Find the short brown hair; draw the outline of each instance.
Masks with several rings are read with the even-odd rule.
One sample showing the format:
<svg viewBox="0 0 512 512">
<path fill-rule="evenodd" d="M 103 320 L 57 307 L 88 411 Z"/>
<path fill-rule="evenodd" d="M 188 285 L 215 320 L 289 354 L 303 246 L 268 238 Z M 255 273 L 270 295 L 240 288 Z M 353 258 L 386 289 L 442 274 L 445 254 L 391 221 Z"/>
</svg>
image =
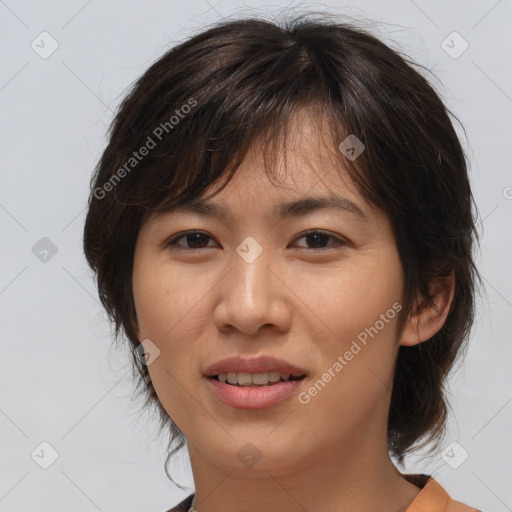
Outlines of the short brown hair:
<svg viewBox="0 0 512 512">
<path fill-rule="evenodd" d="M 400 332 L 409 313 L 418 305 L 418 296 L 430 303 L 429 284 L 454 276 L 454 297 L 444 326 L 430 340 L 411 347 L 400 346 L 396 363 L 388 425 L 388 449 L 402 464 L 404 457 L 420 440 L 435 441 L 444 432 L 447 409 L 443 388 L 448 371 L 465 347 L 474 318 L 476 282 L 480 279 L 471 253 L 478 238 L 475 225 L 476 211 L 468 177 L 466 158 L 449 116 L 456 119 L 410 59 L 355 24 L 313 14 L 293 17 L 278 23 L 255 18 L 223 21 L 169 50 L 144 73 L 123 100 L 109 130 L 109 142 L 94 172 L 84 235 L 84 251 L 89 264 L 96 274 L 99 296 L 115 326 L 116 337 L 123 331 L 134 349 L 140 344 L 135 333 L 137 322 L 132 291 L 132 265 L 137 234 L 148 212 L 172 208 L 197 198 L 224 177 L 226 186 L 255 140 L 263 138 L 267 149 L 285 146 L 287 121 L 299 108 L 310 107 L 311 117 L 328 119 L 333 141 L 340 142 L 353 133 L 367 148 L 353 161 L 338 150 L 336 157 L 363 196 L 390 217 L 404 274 L 404 302 L 399 324 Z M 180 443 L 166 458 L 184 445 L 184 438 L 159 402 L 146 367 L 134 354 L 133 363 L 148 404 L 157 405 L 162 423 L 170 428 L 169 450 L 174 440 Z"/>
</svg>

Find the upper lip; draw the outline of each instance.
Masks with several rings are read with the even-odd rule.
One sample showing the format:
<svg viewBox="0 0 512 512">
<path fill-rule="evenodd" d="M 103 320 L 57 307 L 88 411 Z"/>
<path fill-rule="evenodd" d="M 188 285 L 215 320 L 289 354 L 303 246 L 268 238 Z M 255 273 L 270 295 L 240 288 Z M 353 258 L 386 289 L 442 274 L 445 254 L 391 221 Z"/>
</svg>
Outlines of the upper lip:
<svg viewBox="0 0 512 512">
<path fill-rule="evenodd" d="M 286 374 L 290 374 L 293 377 L 299 377 L 305 375 L 305 371 L 284 360 L 268 356 L 262 356 L 255 358 L 245 358 L 241 356 L 237 356 L 224 359 L 209 366 L 205 372 L 206 377 L 211 377 L 216 376 L 222 373 L 232 372 L 236 373 L 241 372 L 258 373 L 274 371 Z"/>
</svg>

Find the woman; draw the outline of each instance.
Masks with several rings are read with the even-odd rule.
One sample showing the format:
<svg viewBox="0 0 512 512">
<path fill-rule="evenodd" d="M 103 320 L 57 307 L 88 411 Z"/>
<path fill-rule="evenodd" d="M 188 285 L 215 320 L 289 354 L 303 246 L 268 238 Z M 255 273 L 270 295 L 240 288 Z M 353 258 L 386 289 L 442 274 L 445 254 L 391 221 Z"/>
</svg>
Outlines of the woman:
<svg viewBox="0 0 512 512">
<path fill-rule="evenodd" d="M 464 349 L 473 320 L 477 273 L 472 254 L 476 236 L 475 213 L 464 154 L 445 106 L 414 64 L 356 25 L 325 18 L 298 17 L 280 25 L 256 19 L 223 22 L 171 49 L 146 71 L 123 101 L 112 124 L 109 143 L 95 171 L 84 235 L 84 251 L 96 275 L 100 297 L 119 334 L 123 332 L 133 347 L 133 362 L 149 405 L 157 406 L 163 427 L 170 428 L 168 459 L 187 442 L 196 491 L 172 510 L 205 512 L 256 511 L 356 511 L 460 512 L 475 510 L 455 500 L 430 476 L 401 474 L 390 458 L 402 463 L 409 450 L 441 439 L 448 412 L 442 386 L 458 354 Z"/>
</svg>

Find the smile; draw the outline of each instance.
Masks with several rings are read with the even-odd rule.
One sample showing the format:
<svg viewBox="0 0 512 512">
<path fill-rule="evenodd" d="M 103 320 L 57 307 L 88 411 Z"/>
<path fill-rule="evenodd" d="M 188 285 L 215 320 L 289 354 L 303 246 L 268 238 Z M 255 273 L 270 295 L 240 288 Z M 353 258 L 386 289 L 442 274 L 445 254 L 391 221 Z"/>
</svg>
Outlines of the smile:
<svg viewBox="0 0 512 512">
<path fill-rule="evenodd" d="M 306 376 L 292 377 L 288 374 L 284 374 L 285 380 L 282 379 L 282 374 L 279 373 L 279 380 L 272 382 L 270 376 L 266 377 L 267 384 L 260 384 L 248 383 L 249 377 L 253 380 L 256 375 L 256 380 L 264 378 L 258 376 L 263 374 L 249 374 L 243 372 L 239 372 L 242 374 L 241 381 L 246 383 L 239 383 L 239 373 L 227 374 L 206 378 L 211 390 L 216 398 L 223 404 L 236 409 L 260 409 L 270 407 L 276 405 L 297 392 Z M 219 377 L 226 378 L 226 381 L 221 381 Z M 232 381 L 237 381 L 232 383 L 229 382 L 230 376 Z M 277 376 L 273 374 L 273 379 Z"/>
<path fill-rule="evenodd" d="M 249 387 L 256 387 L 273 385 L 279 382 L 285 382 L 291 380 L 297 380 L 305 376 L 294 377 L 287 373 L 283 373 L 276 371 L 271 371 L 269 372 L 252 373 L 246 372 L 233 372 L 221 373 L 213 378 L 215 378 L 221 382 L 227 383 L 231 385 Z"/>
</svg>

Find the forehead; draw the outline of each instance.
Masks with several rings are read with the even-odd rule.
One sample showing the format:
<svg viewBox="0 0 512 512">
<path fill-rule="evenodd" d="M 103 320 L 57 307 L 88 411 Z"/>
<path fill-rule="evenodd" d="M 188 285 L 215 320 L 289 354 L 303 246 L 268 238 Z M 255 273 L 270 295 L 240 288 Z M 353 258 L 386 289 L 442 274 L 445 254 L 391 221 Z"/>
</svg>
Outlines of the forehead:
<svg viewBox="0 0 512 512">
<path fill-rule="evenodd" d="M 294 112 L 287 124 L 281 146 L 275 151 L 257 140 L 253 143 L 234 177 L 234 187 L 245 191 L 249 188 L 264 190 L 271 198 L 288 194 L 292 196 L 319 195 L 342 195 L 353 202 L 367 202 L 361 196 L 350 178 L 345 165 L 349 162 L 338 148 L 338 145 L 326 115 L 315 115 L 310 106 Z M 270 166 L 271 184 L 267 180 L 266 165 Z"/>
<path fill-rule="evenodd" d="M 355 220 L 368 222 L 372 214 L 370 205 L 360 196 L 344 171 L 333 164 L 332 160 L 321 157 L 311 161 L 312 153 L 302 154 L 289 150 L 286 159 L 286 167 L 279 162 L 271 178 L 266 174 L 262 157 L 254 147 L 248 154 L 226 186 L 221 190 L 209 192 L 182 205 L 163 212 L 168 214 L 172 213 L 191 214 L 203 217 L 215 217 L 227 222 L 234 221 L 241 215 L 263 215 L 273 218 L 290 218 L 303 216 L 318 211 L 328 211 L 349 216 Z"/>
<path fill-rule="evenodd" d="M 297 216 L 317 210 L 327 210 L 347 213 L 364 221 L 372 215 L 373 207 L 358 192 L 345 167 L 346 159 L 339 150 L 326 119 L 312 114 L 308 107 L 294 113 L 287 124 L 285 134 L 278 147 L 268 145 L 263 137 L 254 141 L 230 180 L 224 188 L 219 187 L 221 180 L 211 185 L 205 192 L 180 206 L 167 209 L 161 213 L 191 213 L 203 216 L 212 216 L 230 220 L 244 212 L 256 214 L 261 212 L 272 217 L 286 217 Z"/>
</svg>

